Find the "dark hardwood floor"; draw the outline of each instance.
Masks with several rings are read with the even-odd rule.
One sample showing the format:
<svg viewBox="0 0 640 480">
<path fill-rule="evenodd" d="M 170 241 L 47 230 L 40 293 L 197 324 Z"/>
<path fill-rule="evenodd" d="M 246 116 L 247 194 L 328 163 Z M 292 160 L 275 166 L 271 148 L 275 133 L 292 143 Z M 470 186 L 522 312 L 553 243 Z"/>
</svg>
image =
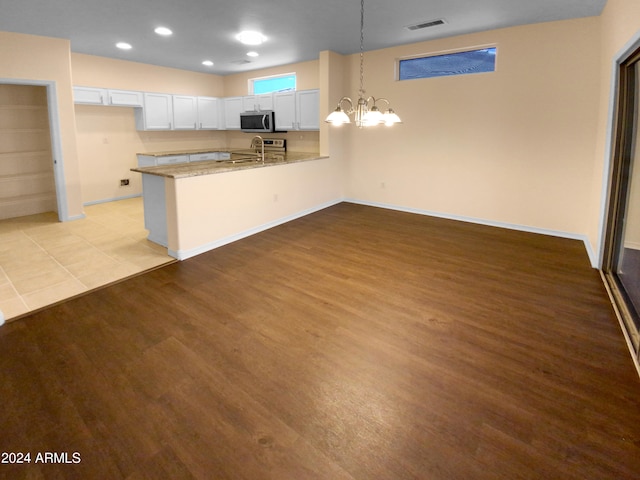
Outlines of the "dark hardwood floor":
<svg viewBox="0 0 640 480">
<path fill-rule="evenodd" d="M 640 479 L 640 382 L 597 271 L 591 268 L 581 242 L 343 203 L 196 257 L 155 270 L 12 322 L 0 328 L 0 452 L 30 452 L 30 464 L 0 464 L 0 478 L 15 479 L 317 479 L 344 480 L 461 479 Z M 38 453 L 53 452 L 70 463 L 36 463 Z"/>
</svg>

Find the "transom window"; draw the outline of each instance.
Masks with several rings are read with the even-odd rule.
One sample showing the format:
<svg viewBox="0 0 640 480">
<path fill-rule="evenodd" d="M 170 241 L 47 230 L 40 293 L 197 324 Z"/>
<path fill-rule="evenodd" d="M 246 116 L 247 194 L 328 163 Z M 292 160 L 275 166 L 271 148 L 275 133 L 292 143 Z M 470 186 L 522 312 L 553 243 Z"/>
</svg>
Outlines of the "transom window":
<svg viewBox="0 0 640 480">
<path fill-rule="evenodd" d="M 282 75 L 256 78 L 249 80 L 249 93 L 254 95 L 266 93 L 289 91 L 296 91 L 296 73 L 291 73 Z"/>
<path fill-rule="evenodd" d="M 481 49 L 445 54 L 403 59 L 399 60 L 399 80 L 405 80 L 469 74 L 491 72 L 495 71 L 497 47 Z"/>
</svg>

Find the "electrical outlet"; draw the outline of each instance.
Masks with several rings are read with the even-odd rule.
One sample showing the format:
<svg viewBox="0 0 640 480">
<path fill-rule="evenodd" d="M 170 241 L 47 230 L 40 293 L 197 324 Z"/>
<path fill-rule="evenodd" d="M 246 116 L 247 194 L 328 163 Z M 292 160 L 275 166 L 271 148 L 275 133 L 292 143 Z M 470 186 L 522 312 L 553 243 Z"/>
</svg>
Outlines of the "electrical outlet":
<svg viewBox="0 0 640 480">
<path fill-rule="evenodd" d="M 129 179 L 121 179 L 120 182 L 120 186 L 128 186 L 130 181 Z"/>
</svg>

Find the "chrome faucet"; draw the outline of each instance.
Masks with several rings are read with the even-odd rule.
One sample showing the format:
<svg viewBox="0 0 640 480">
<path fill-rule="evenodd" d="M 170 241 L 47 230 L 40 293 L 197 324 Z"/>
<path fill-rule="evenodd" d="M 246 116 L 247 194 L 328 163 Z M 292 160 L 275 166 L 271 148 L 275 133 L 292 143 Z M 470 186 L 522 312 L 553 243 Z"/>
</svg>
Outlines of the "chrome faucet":
<svg viewBox="0 0 640 480">
<path fill-rule="evenodd" d="M 265 163 L 264 145 L 264 141 L 262 137 L 259 135 L 257 135 L 252 138 L 250 148 L 256 150 L 257 153 L 258 145 L 261 149 L 260 153 L 260 157 L 263 164 Z M 259 141 L 259 144 L 257 142 L 255 141 Z"/>
</svg>

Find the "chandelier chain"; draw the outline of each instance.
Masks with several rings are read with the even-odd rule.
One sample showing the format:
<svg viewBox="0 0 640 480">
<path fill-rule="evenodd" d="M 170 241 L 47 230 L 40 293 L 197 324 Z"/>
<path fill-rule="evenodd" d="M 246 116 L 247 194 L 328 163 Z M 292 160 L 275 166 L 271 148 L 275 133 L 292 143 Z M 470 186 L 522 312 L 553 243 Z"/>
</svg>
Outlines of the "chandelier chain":
<svg viewBox="0 0 640 480">
<path fill-rule="evenodd" d="M 327 116 L 325 122 L 338 126 L 347 123 L 351 123 L 349 116 L 354 115 L 354 122 L 358 128 L 367 127 L 383 124 L 387 126 L 391 126 L 398 123 L 402 123 L 397 114 L 392 110 L 388 100 L 382 97 L 365 97 L 364 82 L 364 6 L 365 0 L 360 0 L 361 13 L 360 20 L 360 74 L 359 97 L 356 104 L 350 97 L 345 96 L 340 99 L 335 110 Z M 386 111 L 383 113 L 376 103 L 382 102 L 386 103 L 387 107 Z M 342 109 L 347 103 L 349 106 L 348 110 Z"/>
<path fill-rule="evenodd" d="M 360 34 L 360 87 L 359 96 L 364 97 L 364 44 L 364 0 L 361 0 L 361 11 Z"/>
</svg>

